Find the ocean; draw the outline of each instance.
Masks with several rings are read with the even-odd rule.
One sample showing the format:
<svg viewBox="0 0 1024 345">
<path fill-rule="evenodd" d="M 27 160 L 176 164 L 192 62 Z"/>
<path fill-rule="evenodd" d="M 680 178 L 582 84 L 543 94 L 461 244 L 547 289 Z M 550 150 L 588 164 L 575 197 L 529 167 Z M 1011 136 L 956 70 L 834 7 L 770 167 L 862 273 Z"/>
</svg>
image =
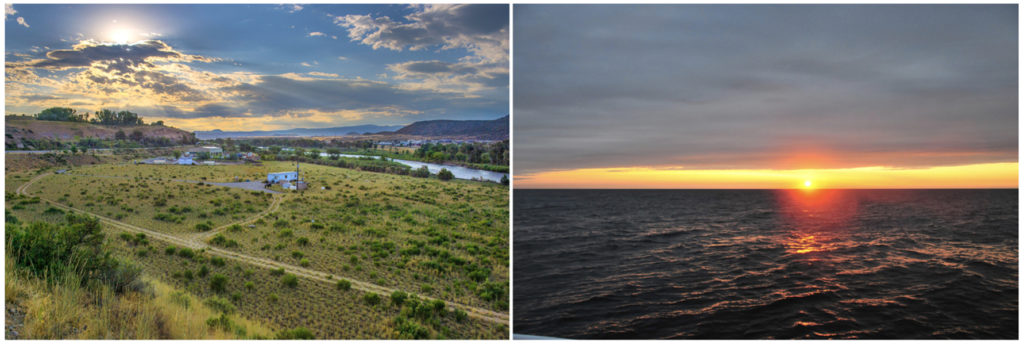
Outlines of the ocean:
<svg viewBox="0 0 1024 345">
<path fill-rule="evenodd" d="M 1014 339 L 1018 337 L 1018 191 L 1013 190 L 514 190 L 514 277 L 513 309 L 514 333 L 569 338 L 693 338 L 702 339 L 882 338 L 895 339 L 952 338 Z"/>
</svg>

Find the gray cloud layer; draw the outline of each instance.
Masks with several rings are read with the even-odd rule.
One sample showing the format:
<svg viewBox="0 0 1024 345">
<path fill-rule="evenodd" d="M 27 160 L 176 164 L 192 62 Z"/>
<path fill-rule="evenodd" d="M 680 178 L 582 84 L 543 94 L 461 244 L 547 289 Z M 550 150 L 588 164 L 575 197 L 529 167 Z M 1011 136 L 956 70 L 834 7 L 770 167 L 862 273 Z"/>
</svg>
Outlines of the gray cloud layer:
<svg viewBox="0 0 1024 345">
<path fill-rule="evenodd" d="M 899 167 L 1017 161 L 1017 10 L 1015 5 L 727 5 L 591 6 L 517 5 L 515 12 L 515 141 L 517 174 L 550 170 L 618 166 L 681 166 L 695 168 L 816 168 L 882 165 Z M 803 167 L 792 158 L 810 151 L 836 159 Z"/>
</svg>

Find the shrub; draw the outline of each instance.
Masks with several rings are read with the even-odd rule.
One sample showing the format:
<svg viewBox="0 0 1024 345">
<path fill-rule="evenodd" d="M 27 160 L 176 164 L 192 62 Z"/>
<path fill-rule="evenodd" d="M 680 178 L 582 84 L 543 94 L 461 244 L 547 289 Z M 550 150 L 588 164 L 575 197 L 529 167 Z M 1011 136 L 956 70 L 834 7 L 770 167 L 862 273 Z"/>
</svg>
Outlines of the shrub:
<svg viewBox="0 0 1024 345">
<path fill-rule="evenodd" d="M 300 251 L 293 251 L 291 254 L 293 258 L 299 259 L 304 257 L 304 254 Z"/>
<path fill-rule="evenodd" d="M 337 281 L 336 288 L 343 291 L 347 291 L 350 290 L 351 286 L 351 282 L 347 280 L 344 279 Z"/>
<path fill-rule="evenodd" d="M 243 227 L 239 224 L 235 224 L 228 228 L 229 231 L 233 232 L 237 232 L 243 230 Z"/>
<path fill-rule="evenodd" d="M 191 259 L 194 257 L 194 252 L 189 248 L 182 248 L 178 253 L 178 255 L 184 258 Z"/>
<path fill-rule="evenodd" d="M 79 274 L 75 277 L 84 283 L 91 279 L 96 279 L 110 286 L 117 292 L 142 289 L 144 285 L 138 278 L 142 271 L 132 263 L 115 259 L 103 244 L 104 237 L 99 220 L 89 216 L 67 213 L 62 223 L 48 223 L 36 222 L 28 225 L 8 224 L 5 228 L 7 241 L 6 252 L 14 261 L 15 265 L 26 268 L 32 274 L 49 279 L 55 279 L 73 267 Z"/>
<path fill-rule="evenodd" d="M 168 246 L 165 250 L 165 254 L 170 255 L 174 255 L 176 252 L 176 247 L 172 246 Z"/>
<path fill-rule="evenodd" d="M 244 285 L 245 288 L 250 291 L 254 289 L 254 283 L 251 281 L 247 281 Z"/>
<path fill-rule="evenodd" d="M 310 264 L 308 259 L 304 258 L 300 260 L 300 265 L 304 267 L 308 267 L 309 265 Z"/>
<path fill-rule="evenodd" d="M 206 265 L 202 265 L 200 268 L 200 270 L 198 272 L 198 276 L 200 277 L 204 277 L 209 274 L 210 271 Z"/>
<path fill-rule="evenodd" d="M 429 177 L 430 175 L 429 169 L 424 165 L 419 168 L 415 169 L 410 172 L 410 176 L 424 178 Z"/>
<path fill-rule="evenodd" d="M 269 296 L 269 300 L 272 302 L 277 302 L 279 299 L 278 295 L 275 293 L 271 293 Z"/>
<path fill-rule="evenodd" d="M 367 292 L 369 293 L 364 294 L 363 298 L 366 303 L 370 305 L 375 305 L 379 304 L 381 299 L 379 295 L 375 293 L 371 292 Z"/>
<path fill-rule="evenodd" d="M 215 245 L 219 245 L 223 246 L 226 242 L 227 240 L 225 236 L 221 234 L 219 234 L 214 237 L 207 242 Z"/>
<path fill-rule="evenodd" d="M 450 180 L 454 178 L 454 176 L 452 172 L 444 168 L 443 168 L 438 172 L 437 176 L 440 180 L 445 181 L 446 181 Z"/>
<path fill-rule="evenodd" d="M 310 330 L 303 327 L 297 327 L 290 330 L 283 330 L 278 332 L 275 337 L 278 339 L 305 339 L 307 340 L 315 338 Z"/>
<path fill-rule="evenodd" d="M 210 283 L 210 287 L 212 291 L 219 292 L 224 292 L 226 288 L 227 281 L 227 277 L 223 275 L 219 274 L 214 274 L 211 278 Z"/>
<path fill-rule="evenodd" d="M 287 274 L 281 280 L 284 285 L 290 287 L 290 288 L 294 288 L 297 286 L 298 282 L 297 277 L 293 274 Z"/>
<path fill-rule="evenodd" d="M 425 327 L 413 321 L 398 317 L 396 323 L 396 328 L 401 338 L 406 339 L 428 339 L 430 336 L 430 331 Z"/>
<path fill-rule="evenodd" d="M 271 275 L 278 276 L 283 275 L 285 272 L 284 268 L 279 268 L 271 271 Z"/>
<path fill-rule="evenodd" d="M 297 243 L 302 246 L 307 246 L 309 243 L 310 242 L 308 238 L 306 237 L 301 237 L 297 239 Z"/>
<path fill-rule="evenodd" d="M 208 231 L 212 229 L 212 227 L 208 222 L 206 223 L 199 223 L 195 225 L 195 229 L 198 231 Z"/>
<path fill-rule="evenodd" d="M 183 277 L 188 280 L 190 281 L 194 279 L 194 276 L 192 271 L 190 270 L 185 270 L 183 273 Z"/>
<path fill-rule="evenodd" d="M 225 264 L 225 262 L 223 258 L 219 257 L 214 257 L 209 261 L 215 266 L 224 266 Z"/>
<path fill-rule="evenodd" d="M 404 292 L 395 290 L 391 295 L 391 300 L 393 304 L 397 306 L 401 306 L 407 298 L 408 296 L 409 295 Z"/>
<path fill-rule="evenodd" d="M 231 302 L 224 298 L 217 296 L 213 296 L 202 301 L 205 305 L 216 311 L 226 314 L 231 314 L 235 312 L 236 308 Z"/>
</svg>

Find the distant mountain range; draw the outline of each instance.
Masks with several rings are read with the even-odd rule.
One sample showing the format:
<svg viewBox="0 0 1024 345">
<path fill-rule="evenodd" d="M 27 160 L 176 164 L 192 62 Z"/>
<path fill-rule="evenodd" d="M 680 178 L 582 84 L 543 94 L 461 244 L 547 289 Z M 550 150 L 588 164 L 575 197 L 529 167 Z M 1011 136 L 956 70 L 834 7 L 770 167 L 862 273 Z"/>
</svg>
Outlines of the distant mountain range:
<svg viewBox="0 0 1024 345">
<path fill-rule="evenodd" d="M 396 134 L 427 136 L 468 137 L 472 137 L 476 139 L 491 140 L 503 140 L 509 138 L 509 116 L 507 115 L 494 120 L 441 120 L 419 121 L 404 127 L 394 132 Z"/>
<path fill-rule="evenodd" d="M 343 136 L 347 135 L 378 134 L 386 135 L 391 134 L 436 137 L 470 138 L 482 140 L 504 140 L 509 138 L 509 115 L 493 120 L 438 120 L 420 121 L 404 126 L 390 126 L 368 125 L 325 128 L 299 128 L 282 130 L 260 131 L 223 131 L 218 129 L 210 131 L 196 131 L 196 137 L 201 140 L 224 138 L 269 137 L 277 136 L 286 137 Z"/>
<path fill-rule="evenodd" d="M 368 133 L 374 133 L 388 131 L 394 131 L 403 127 L 399 125 L 391 126 L 367 125 L 360 125 L 358 126 L 353 126 L 322 128 L 298 128 L 282 130 L 260 131 L 223 131 L 218 129 L 210 131 L 195 131 L 197 138 L 203 140 L 222 138 L 268 137 L 280 136 L 285 137 L 299 137 L 332 136 L 357 135 Z"/>
</svg>

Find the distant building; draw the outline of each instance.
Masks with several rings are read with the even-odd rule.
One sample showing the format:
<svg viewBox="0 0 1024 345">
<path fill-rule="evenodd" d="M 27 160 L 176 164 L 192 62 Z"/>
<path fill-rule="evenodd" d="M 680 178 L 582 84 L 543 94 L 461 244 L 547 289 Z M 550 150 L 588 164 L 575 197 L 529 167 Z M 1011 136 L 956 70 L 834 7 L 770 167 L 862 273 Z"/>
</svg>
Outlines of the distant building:
<svg viewBox="0 0 1024 345">
<path fill-rule="evenodd" d="M 183 156 L 179 158 L 178 158 L 175 164 L 182 165 L 194 165 L 196 164 L 192 158 L 188 156 Z"/>
<path fill-rule="evenodd" d="M 292 181 L 297 179 L 297 172 L 292 171 L 290 172 L 284 172 L 270 173 L 267 175 L 267 179 L 268 183 L 272 183 L 285 182 Z"/>
<path fill-rule="evenodd" d="M 206 154 L 210 157 L 220 157 L 223 155 L 223 151 L 221 148 L 214 146 L 207 146 L 203 147 L 195 147 L 188 149 L 185 153 L 186 155 L 197 156 L 201 154 Z"/>
</svg>

